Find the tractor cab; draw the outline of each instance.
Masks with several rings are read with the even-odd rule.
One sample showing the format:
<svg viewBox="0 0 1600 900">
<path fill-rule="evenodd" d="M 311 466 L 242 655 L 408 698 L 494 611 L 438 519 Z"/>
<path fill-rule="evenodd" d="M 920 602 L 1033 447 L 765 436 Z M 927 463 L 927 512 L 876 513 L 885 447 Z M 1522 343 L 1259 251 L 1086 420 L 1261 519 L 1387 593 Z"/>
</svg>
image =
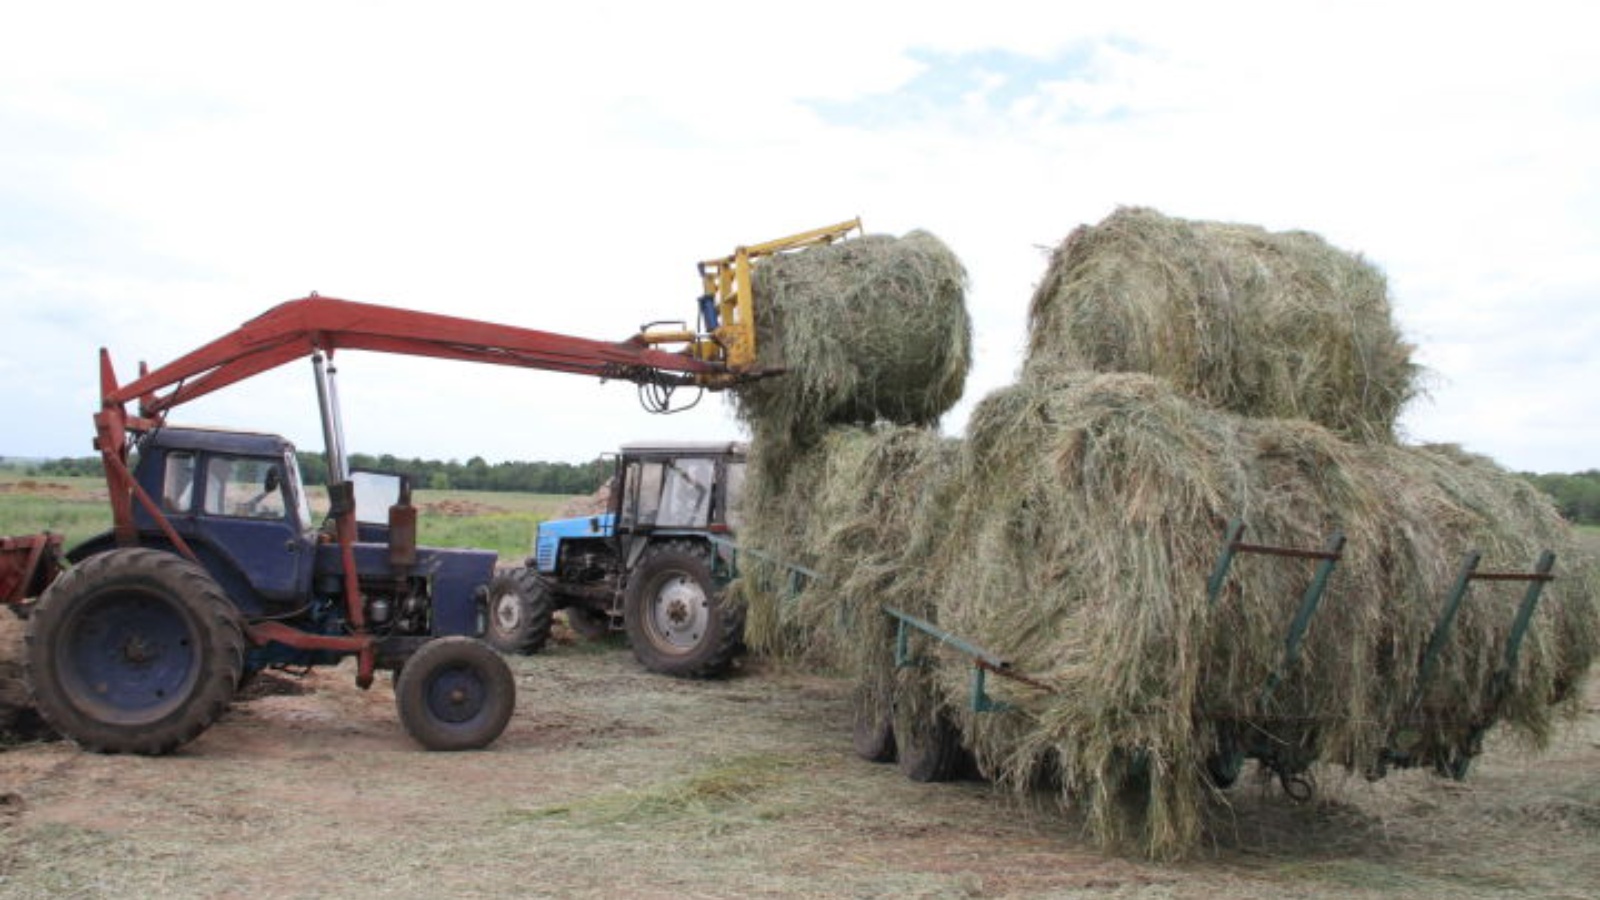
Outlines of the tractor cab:
<svg viewBox="0 0 1600 900">
<path fill-rule="evenodd" d="M 258 615 L 302 602 L 311 578 L 317 536 L 293 446 L 287 439 L 271 434 L 169 426 L 153 432 L 140 446 L 134 476 L 145 492 L 156 502 L 176 533 L 193 548 L 246 615 Z M 146 541 L 165 543 L 155 517 L 141 505 L 134 506 L 134 523 Z M 73 550 L 74 560 L 100 550 L 108 535 Z"/>
<path fill-rule="evenodd" d="M 743 488 L 746 466 L 744 445 L 736 442 L 658 443 L 624 445 L 613 480 L 611 503 L 616 535 L 626 543 L 632 538 L 642 538 L 666 532 L 729 533 L 737 529 L 737 501 Z"/>
</svg>

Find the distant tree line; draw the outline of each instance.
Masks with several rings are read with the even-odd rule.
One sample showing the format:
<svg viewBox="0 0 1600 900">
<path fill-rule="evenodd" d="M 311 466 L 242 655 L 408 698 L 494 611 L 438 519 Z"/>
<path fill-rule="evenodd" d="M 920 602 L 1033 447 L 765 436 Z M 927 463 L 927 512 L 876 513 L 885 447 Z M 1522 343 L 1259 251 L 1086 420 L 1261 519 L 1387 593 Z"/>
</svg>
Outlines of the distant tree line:
<svg viewBox="0 0 1600 900">
<path fill-rule="evenodd" d="M 1572 474 L 1524 474 L 1531 481 L 1552 498 L 1561 514 L 1571 522 L 1590 525 L 1600 525 L 1600 470 L 1590 470 Z"/>
<path fill-rule="evenodd" d="M 550 494 L 592 494 L 611 473 L 613 463 L 601 458 L 584 463 L 546 462 L 504 462 L 492 464 L 476 456 L 464 462 L 414 459 L 402 460 L 388 454 L 376 455 L 352 453 L 349 461 L 351 468 L 403 473 L 410 477 L 414 487 L 441 490 L 505 491 Z M 97 476 L 103 473 L 100 457 L 85 457 L 23 462 L 0 457 L 0 463 L 20 468 L 29 476 Z M 319 453 L 299 451 L 298 458 L 304 479 L 309 484 L 326 484 L 327 463 Z"/>
<path fill-rule="evenodd" d="M 99 456 L 67 458 L 45 461 L 8 461 L 6 465 L 18 467 L 29 477 L 42 475 L 63 477 L 78 476 L 99 476 L 103 474 L 102 462 Z"/>
<path fill-rule="evenodd" d="M 351 467 L 403 473 L 410 476 L 415 487 L 440 490 L 508 491 L 553 494 L 586 494 L 594 492 L 612 472 L 612 463 L 602 458 L 579 464 L 556 462 L 503 462 L 492 464 L 477 456 L 465 461 L 401 460 L 389 454 L 375 455 L 356 453 L 350 457 Z M 1552 498 L 1561 515 L 1577 524 L 1600 525 L 1600 469 L 1570 474 L 1545 474 L 1525 473 L 1521 474 Z M 102 471 L 99 456 L 41 461 L 25 461 L 0 457 L 0 464 L 23 469 L 29 476 L 98 476 Z M 299 460 L 305 480 L 312 485 L 326 483 L 326 465 L 320 453 L 300 452 Z"/>
<path fill-rule="evenodd" d="M 375 455 L 352 453 L 348 461 L 351 469 L 367 469 L 406 474 L 416 488 L 441 490 L 494 491 L 551 494 L 592 494 L 611 473 L 613 464 L 602 458 L 579 464 L 560 462 L 502 462 L 491 464 L 477 455 L 464 462 L 414 459 L 402 460 L 389 454 Z M 311 484 L 324 484 L 327 480 L 326 461 L 320 453 L 302 451 L 297 453 L 304 480 Z"/>
</svg>

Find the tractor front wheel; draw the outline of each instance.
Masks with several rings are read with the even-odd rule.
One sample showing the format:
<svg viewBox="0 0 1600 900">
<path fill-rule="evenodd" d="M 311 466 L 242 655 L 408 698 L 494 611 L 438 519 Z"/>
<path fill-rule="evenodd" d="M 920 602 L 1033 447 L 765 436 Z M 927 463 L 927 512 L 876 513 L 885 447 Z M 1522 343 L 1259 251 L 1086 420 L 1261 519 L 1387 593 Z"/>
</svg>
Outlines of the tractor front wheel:
<svg viewBox="0 0 1600 900">
<path fill-rule="evenodd" d="M 495 574 L 488 587 L 488 612 L 485 637 L 490 645 L 501 652 L 511 654 L 531 654 L 542 648 L 549 638 L 552 621 L 553 607 L 547 588 L 535 571 L 525 568 L 517 568 Z"/>
<path fill-rule="evenodd" d="M 480 749 L 493 741 L 505 730 L 515 706 L 515 682 L 508 664 L 496 651 L 483 642 L 464 636 L 449 636 L 430 640 L 409 657 L 396 678 L 395 689 L 398 714 L 407 732 L 428 750 L 447 751 Z"/>
<path fill-rule="evenodd" d="M 640 663 L 649 671 L 680 677 L 706 677 L 724 673 L 742 646 L 744 617 L 742 608 L 731 608 L 715 590 L 705 548 L 688 541 L 673 541 L 649 546 L 629 580 L 625 601 L 624 623 L 632 650 Z"/>
<path fill-rule="evenodd" d="M 243 667 L 245 644 L 241 615 L 205 569 L 173 553 L 145 548 L 125 548 L 94 555 L 70 569 L 47 590 L 30 617 L 26 635 L 28 677 L 39 713 L 50 726 L 92 752 L 164 755 L 196 737 L 220 717 L 234 697 Z"/>
</svg>

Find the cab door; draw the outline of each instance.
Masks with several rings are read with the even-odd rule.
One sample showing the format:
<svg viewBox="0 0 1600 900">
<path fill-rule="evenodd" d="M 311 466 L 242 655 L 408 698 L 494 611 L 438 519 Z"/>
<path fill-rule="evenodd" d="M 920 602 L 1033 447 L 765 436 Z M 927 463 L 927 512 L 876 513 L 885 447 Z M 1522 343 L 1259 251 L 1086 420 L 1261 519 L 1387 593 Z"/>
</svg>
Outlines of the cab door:
<svg viewBox="0 0 1600 900">
<path fill-rule="evenodd" d="M 272 605 L 301 603 L 307 595 L 314 554 L 313 536 L 303 523 L 300 506 L 291 489 L 292 481 L 284 476 L 286 461 L 279 458 L 204 454 L 194 482 L 195 528 L 207 549 L 201 552 L 218 557 L 245 585 L 224 585 L 237 597 L 236 588 L 244 587 Z M 212 567 L 219 580 L 229 578 Z"/>
</svg>

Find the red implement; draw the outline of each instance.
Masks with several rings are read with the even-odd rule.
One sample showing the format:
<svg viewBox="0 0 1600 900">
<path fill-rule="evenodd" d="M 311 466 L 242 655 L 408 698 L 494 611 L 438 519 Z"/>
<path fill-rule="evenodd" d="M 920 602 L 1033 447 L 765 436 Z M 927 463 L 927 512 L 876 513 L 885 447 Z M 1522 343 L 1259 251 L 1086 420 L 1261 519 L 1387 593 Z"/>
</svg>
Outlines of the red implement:
<svg viewBox="0 0 1600 900">
<path fill-rule="evenodd" d="M 0 605 L 15 606 L 42 593 L 60 571 L 62 535 L 47 532 L 42 534 L 14 537 L 0 537 Z"/>
</svg>

